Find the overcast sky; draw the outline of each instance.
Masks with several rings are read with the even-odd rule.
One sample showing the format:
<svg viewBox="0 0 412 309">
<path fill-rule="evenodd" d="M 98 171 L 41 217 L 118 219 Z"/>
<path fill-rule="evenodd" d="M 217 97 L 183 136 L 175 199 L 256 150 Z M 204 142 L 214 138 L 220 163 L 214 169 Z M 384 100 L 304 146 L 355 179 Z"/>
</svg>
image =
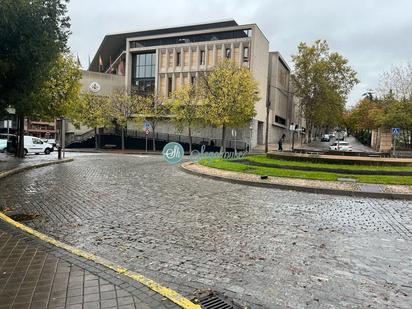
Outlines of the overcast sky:
<svg viewBox="0 0 412 309">
<path fill-rule="evenodd" d="M 69 10 L 72 26 L 72 33 L 69 43 L 72 53 L 78 53 L 84 67 L 88 65 L 88 55 L 93 58 L 105 34 L 165 27 L 234 18 L 239 24 L 256 23 L 264 33 L 270 42 L 270 50 L 279 51 L 290 64 L 290 55 L 296 53 L 296 47 L 299 42 L 311 43 L 317 39 L 326 39 L 329 43 L 331 50 L 339 52 L 349 60 L 349 64 L 356 70 L 361 81 L 353 90 L 348 100 L 348 105 L 353 105 L 367 89 L 376 89 L 381 72 L 387 70 L 393 65 L 398 65 L 412 60 L 412 0 L 406 0 L 306 0 L 229 0 L 225 1 L 211 0 L 154 0 L 150 1 L 126 0 L 107 1 L 97 0 L 71 0 Z"/>
</svg>

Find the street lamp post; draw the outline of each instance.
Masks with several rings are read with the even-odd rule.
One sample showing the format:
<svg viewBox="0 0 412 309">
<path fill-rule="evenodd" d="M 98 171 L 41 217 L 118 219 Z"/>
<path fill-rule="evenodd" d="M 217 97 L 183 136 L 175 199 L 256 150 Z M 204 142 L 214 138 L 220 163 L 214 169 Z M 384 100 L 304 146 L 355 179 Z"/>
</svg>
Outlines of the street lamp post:
<svg viewBox="0 0 412 309">
<path fill-rule="evenodd" d="M 250 132 L 249 137 L 249 152 L 251 152 L 252 137 L 253 125 L 253 121 L 252 119 L 249 129 L 249 134 Z"/>
</svg>

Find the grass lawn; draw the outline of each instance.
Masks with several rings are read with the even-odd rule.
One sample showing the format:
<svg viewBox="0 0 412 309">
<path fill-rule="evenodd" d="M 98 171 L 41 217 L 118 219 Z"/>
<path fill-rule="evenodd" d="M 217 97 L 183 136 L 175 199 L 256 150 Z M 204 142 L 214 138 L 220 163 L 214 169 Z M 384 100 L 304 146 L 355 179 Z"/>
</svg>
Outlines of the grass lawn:
<svg viewBox="0 0 412 309">
<path fill-rule="evenodd" d="M 364 165 L 342 164 L 337 164 L 319 163 L 299 161 L 286 160 L 278 159 L 267 158 L 266 155 L 253 155 L 245 157 L 245 159 L 256 162 L 262 163 L 277 164 L 287 166 L 315 167 L 322 168 L 338 169 L 351 170 L 359 170 L 382 171 L 412 171 L 412 166 L 384 166 Z"/>
<path fill-rule="evenodd" d="M 198 163 L 205 166 L 231 171 L 247 173 L 251 174 L 293 178 L 310 179 L 331 181 L 335 181 L 339 178 L 350 178 L 355 179 L 359 182 L 364 183 L 389 184 L 412 185 L 412 176 L 398 176 L 376 175 L 364 175 L 338 174 L 329 172 L 307 171 L 301 171 L 266 167 L 252 166 L 234 162 L 230 160 L 218 159 L 212 159 L 210 160 L 202 160 Z M 281 161 L 281 163 L 277 162 L 275 163 L 284 165 L 283 164 L 289 161 L 267 159 L 266 163 L 274 163 L 274 161 Z M 319 167 L 327 167 L 336 166 L 338 165 L 320 164 L 316 164 Z M 306 164 L 302 166 L 315 165 L 314 163 L 297 162 L 295 163 Z M 338 168 L 343 168 L 340 164 Z M 372 166 L 366 166 L 370 169 Z M 261 156 L 252 156 L 255 157 L 263 157 Z M 375 166 L 373 170 L 377 170 Z M 249 159 L 252 157 L 246 157 Z"/>
</svg>

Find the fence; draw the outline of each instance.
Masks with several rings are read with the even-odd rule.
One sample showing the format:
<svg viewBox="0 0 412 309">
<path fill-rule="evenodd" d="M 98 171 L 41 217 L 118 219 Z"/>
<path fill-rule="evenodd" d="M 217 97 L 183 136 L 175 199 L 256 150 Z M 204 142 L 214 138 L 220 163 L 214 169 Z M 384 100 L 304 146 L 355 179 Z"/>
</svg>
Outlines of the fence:
<svg viewBox="0 0 412 309">
<path fill-rule="evenodd" d="M 176 134 L 164 133 L 158 132 L 160 133 L 155 133 L 155 140 L 168 143 L 169 142 L 177 142 L 182 143 L 189 144 L 189 136 Z M 208 138 L 202 137 L 192 136 L 192 144 L 214 146 L 219 148 L 222 144 L 222 140 L 219 138 Z M 248 143 L 242 141 L 231 139 L 226 139 L 226 148 L 236 148 L 240 150 L 244 150 L 248 147 Z M 146 135 L 144 131 L 132 130 L 127 129 L 126 137 L 142 138 L 145 139 Z M 105 128 L 100 131 L 100 134 L 107 135 L 114 135 L 121 136 L 121 130 L 112 128 Z M 148 139 L 152 140 L 154 136 L 152 131 L 147 136 Z"/>
</svg>

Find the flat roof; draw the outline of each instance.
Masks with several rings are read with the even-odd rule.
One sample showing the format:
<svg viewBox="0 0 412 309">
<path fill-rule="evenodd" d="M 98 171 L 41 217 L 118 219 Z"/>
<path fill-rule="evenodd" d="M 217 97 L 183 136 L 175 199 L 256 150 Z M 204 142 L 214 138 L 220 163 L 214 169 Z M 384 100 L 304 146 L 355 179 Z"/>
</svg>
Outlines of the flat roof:
<svg viewBox="0 0 412 309">
<path fill-rule="evenodd" d="M 99 54 L 102 58 L 105 69 L 108 65 L 111 56 L 113 61 L 126 49 L 126 39 L 130 37 L 135 37 L 168 34 L 182 32 L 187 32 L 229 27 L 238 26 L 237 22 L 231 18 L 231 20 L 227 20 L 195 24 L 148 30 L 144 30 L 138 31 L 113 34 L 109 34 L 105 36 L 92 61 L 88 70 L 98 72 L 99 70 Z"/>
</svg>

